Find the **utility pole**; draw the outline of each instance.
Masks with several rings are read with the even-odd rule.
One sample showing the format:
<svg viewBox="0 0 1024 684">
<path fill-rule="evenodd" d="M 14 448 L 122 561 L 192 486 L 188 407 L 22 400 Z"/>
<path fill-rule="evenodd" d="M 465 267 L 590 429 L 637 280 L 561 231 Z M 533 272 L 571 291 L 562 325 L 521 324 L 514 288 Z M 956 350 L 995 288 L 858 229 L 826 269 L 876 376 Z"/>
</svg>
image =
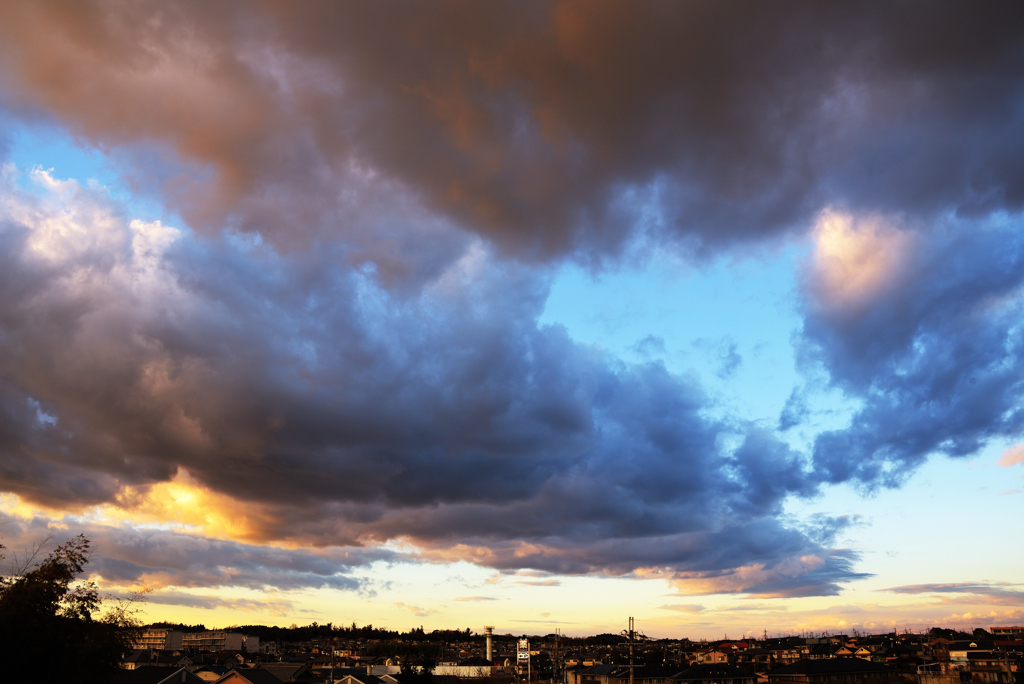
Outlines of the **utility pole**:
<svg viewBox="0 0 1024 684">
<path fill-rule="evenodd" d="M 559 661 L 558 657 L 559 645 L 560 628 L 556 628 L 555 634 L 554 655 L 552 663 L 552 684 L 554 684 L 558 681 Z"/>
<path fill-rule="evenodd" d="M 634 660 L 633 643 L 635 634 L 634 629 L 634 618 L 630 615 L 629 620 L 628 636 L 629 644 L 629 684 L 634 684 Z"/>
</svg>

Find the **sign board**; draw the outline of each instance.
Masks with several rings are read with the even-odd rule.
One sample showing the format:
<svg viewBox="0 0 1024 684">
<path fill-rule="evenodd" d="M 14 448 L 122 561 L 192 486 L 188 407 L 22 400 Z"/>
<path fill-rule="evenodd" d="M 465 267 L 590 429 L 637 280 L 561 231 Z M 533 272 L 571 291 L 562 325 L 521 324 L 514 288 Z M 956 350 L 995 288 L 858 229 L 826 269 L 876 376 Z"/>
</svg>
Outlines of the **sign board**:
<svg viewBox="0 0 1024 684">
<path fill-rule="evenodd" d="M 527 639 L 520 639 L 518 642 L 518 661 L 528 661 L 530 658 L 530 653 L 529 644 Z"/>
</svg>

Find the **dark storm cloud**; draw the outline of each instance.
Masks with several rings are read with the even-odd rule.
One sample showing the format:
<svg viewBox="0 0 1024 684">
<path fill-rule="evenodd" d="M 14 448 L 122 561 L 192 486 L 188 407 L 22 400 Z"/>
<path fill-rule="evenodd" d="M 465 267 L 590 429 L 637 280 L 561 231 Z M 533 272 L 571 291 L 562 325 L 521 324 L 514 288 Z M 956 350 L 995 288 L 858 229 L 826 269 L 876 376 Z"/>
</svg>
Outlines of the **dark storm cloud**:
<svg viewBox="0 0 1024 684">
<path fill-rule="evenodd" d="M 707 418 L 710 401 L 693 381 L 670 373 L 659 363 L 628 365 L 568 338 L 564 328 L 536 325 L 547 292 L 544 271 L 494 260 L 484 246 L 474 244 L 417 294 L 391 295 L 371 273 L 345 264 L 341 248 L 286 256 L 233 238 L 201 241 L 163 226 L 127 221 L 103 194 L 35 172 L 36 181 L 54 186 L 38 197 L 8 186 L 8 215 L 2 231 L 0 317 L 0 371 L 4 399 L 2 488 L 38 503 L 71 508 L 109 501 L 129 512 L 161 493 L 147 488 L 186 472 L 192 483 L 215 493 L 205 506 L 227 494 L 223 515 L 246 520 L 245 539 L 343 547 L 410 538 L 426 560 L 468 559 L 503 570 L 535 568 L 552 572 L 626 574 L 647 566 L 663 573 L 697 574 L 708 583 L 740 566 L 758 566 L 756 577 L 729 576 L 730 591 L 833 593 L 840 582 L 860 576 L 828 536 L 777 521 L 785 497 L 811 494 L 799 455 L 752 428 L 739 448 L 730 451 L 719 443 L 741 427 Z M 162 564 L 164 555 L 178 559 L 167 570 L 205 587 L 225 580 L 202 569 L 216 557 L 227 557 L 244 579 L 350 586 L 349 578 L 331 579 L 319 568 L 290 567 L 277 579 L 266 557 L 251 558 L 234 543 L 204 552 L 160 550 L 170 545 L 201 543 L 191 538 L 150 536 L 137 555 L 112 538 L 110 545 L 125 552 L 102 562 L 103 570 L 124 581 Z M 195 554 L 198 567 L 182 561 Z"/>
<path fill-rule="evenodd" d="M 178 206 L 194 227 L 220 228 L 224 221 L 260 232 L 282 244 L 340 232 L 356 241 L 361 228 L 347 224 L 344 208 L 359 177 L 390 179 L 392 194 L 418 198 L 430 209 L 521 254 L 547 255 L 577 250 L 598 255 L 615 251 L 637 230 L 683 238 L 684 244 L 714 246 L 803 226 L 823 205 L 839 204 L 863 210 L 978 213 L 1022 207 L 1024 20 L 1016 3 L 990 5 L 889 3 L 868 7 L 826 3 L 567 3 L 262 4 L 77 2 L 7 4 L 0 19 L 0 70 L 11 107 L 51 113 L 88 139 L 128 151 L 148 146 L 145 168 L 126 160 L 141 188 L 148 183 Z M 180 168 L 145 177 L 160 149 L 175 150 Z"/>
<path fill-rule="evenodd" d="M 970 457 L 993 438 L 1018 439 L 1024 426 L 1024 347 L 1021 288 L 1024 283 L 1024 245 L 1016 217 L 1003 217 L 980 221 L 943 218 L 934 225 L 905 231 L 918 236 L 888 284 L 856 307 L 808 306 L 801 343 L 805 361 L 819 363 L 829 371 L 833 385 L 863 402 L 848 427 L 819 434 L 814 447 L 814 465 L 819 477 L 828 482 L 858 481 L 868 486 L 897 484 L 931 454 Z"/>
</svg>

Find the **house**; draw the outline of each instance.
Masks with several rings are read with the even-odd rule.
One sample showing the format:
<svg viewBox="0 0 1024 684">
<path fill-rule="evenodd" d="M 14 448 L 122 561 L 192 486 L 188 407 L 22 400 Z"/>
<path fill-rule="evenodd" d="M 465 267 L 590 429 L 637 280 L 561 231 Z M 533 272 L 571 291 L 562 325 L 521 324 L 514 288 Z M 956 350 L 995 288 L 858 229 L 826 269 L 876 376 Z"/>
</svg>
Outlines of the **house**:
<svg viewBox="0 0 1024 684">
<path fill-rule="evenodd" d="M 805 660 L 767 672 L 770 684 L 897 684 L 901 681 L 899 674 L 885 665 L 851 657 L 829 659 Z"/>
<path fill-rule="evenodd" d="M 368 682 L 379 681 L 379 677 L 367 672 L 367 667 L 345 667 L 339 666 L 332 668 L 330 666 L 317 669 L 308 662 L 306 664 L 313 672 L 318 674 L 323 679 L 328 679 L 332 678 L 336 681 L 341 681 L 343 678 L 351 676 Z M 276 666 L 281 664 L 273 664 Z"/>
<path fill-rule="evenodd" d="M 735 657 L 736 659 L 736 664 L 760 672 L 766 671 L 775 665 L 775 661 L 770 650 L 762 648 L 751 648 L 744 651 L 738 652 Z"/>
<path fill-rule="evenodd" d="M 281 684 L 281 680 L 269 671 L 257 668 L 251 668 L 242 670 L 232 670 L 218 680 L 215 680 L 214 684 Z"/>
<path fill-rule="evenodd" d="M 975 683 L 998 684 L 1011 684 L 1016 680 L 1009 659 L 1003 654 L 996 654 L 990 651 L 979 651 L 967 652 L 968 667 L 971 677 L 971 681 Z"/>
<path fill-rule="evenodd" d="M 378 677 L 364 673 L 359 675 L 348 674 L 335 681 L 341 684 L 382 684 L 382 681 Z"/>
<path fill-rule="evenodd" d="M 193 664 L 192 660 L 177 651 L 134 650 L 124 656 L 120 664 L 123 669 L 131 670 L 143 667 L 176 668 L 187 667 Z"/>
<path fill-rule="evenodd" d="M 833 658 L 836 650 L 832 644 L 828 643 L 812 645 L 804 655 L 796 660 L 791 660 L 785 664 L 792 664 L 804 658 L 813 660 L 828 659 Z M 783 661 L 779 660 L 780 664 Z"/>
<path fill-rule="evenodd" d="M 279 682 L 309 682 L 318 681 L 317 677 L 311 669 L 302 663 L 266 663 L 259 665 L 257 669 L 268 670 L 277 677 Z"/>
<path fill-rule="evenodd" d="M 727 664 L 704 664 L 694 666 L 673 675 L 670 679 L 681 684 L 757 684 L 758 674 Z"/>
<path fill-rule="evenodd" d="M 203 665 L 192 670 L 193 674 L 194 674 L 206 682 L 213 682 L 225 675 L 231 670 L 228 667 L 212 665 L 213 666 Z"/>
<path fill-rule="evenodd" d="M 611 665 L 598 665 L 579 671 L 577 675 L 578 684 L 630 684 L 630 667 L 626 665 Z M 633 668 L 633 684 L 670 684 L 670 679 L 673 673 L 672 669 L 668 668 L 652 666 L 638 666 Z"/>
<path fill-rule="evenodd" d="M 184 667 L 175 670 L 170 668 L 147 666 L 149 665 L 130 670 L 124 670 L 118 673 L 117 684 L 205 684 L 203 680 Z"/>
<path fill-rule="evenodd" d="M 219 666 L 223 666 L 229 669 L 235 667 L 245 664 L 245 659 L 240 652 L 226 651 L 221 652 L 209 652 L 197 653 L 192 656 L 192 663 L 198 665 Z"/>
<path fill-rule="evenodd" d="M 725 664 L 729 662 L 729 654 L 719 650 L 711 650 L 699 654 L 697 662 L 700 664 L 714 665 L 721 664 Z"/>
<path fill-rule="evenodd" d="M 805 658 L 814 658 L 819 657 L 811 651 L 818 646 L 810 647 L 804 646 L 802 647 L 774 648 L 770 649 L 772 659 L 776 665 L 783 666 L 795 663 Z M 831 657 L 831 648 L 825 646 L 826 654 L 824 657 Z"/>
<path fill-rule="evenodd" d="M 692 648 L 688 648 L 681 651 L 681 655 L 689 665 L 700 663 L 698 662 L 703 662 L 704 655 L 712 650 L 710 647 L 693 647 Z"/>
</svg>

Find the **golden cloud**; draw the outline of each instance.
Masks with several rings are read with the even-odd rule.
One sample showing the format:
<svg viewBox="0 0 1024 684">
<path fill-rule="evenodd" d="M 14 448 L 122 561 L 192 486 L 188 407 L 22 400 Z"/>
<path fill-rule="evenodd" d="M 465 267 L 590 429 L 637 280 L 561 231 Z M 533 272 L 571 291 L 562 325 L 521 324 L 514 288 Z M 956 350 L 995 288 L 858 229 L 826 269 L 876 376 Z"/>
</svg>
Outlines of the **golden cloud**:
<svg viewBox="0 0 1024 684">
<path fill-rule="evenodd" d="M 850 214 L 830 209 L 820 214 L 813 231 L 815 247 L 811 267 L 811 279 L 814 291 L 820 303 L 828 308 L 843 309 L 856 307 L 873 298 L 896 280 L 914 245 L 912 234 L 899 229 L 877 216 L 858 218 Z"/>
<path fill-rule="evenodd" d="M 1018 443 L 1003 451 L 1000 459 L 997 465 L 1004 467 L 1008 467 L 1015 464 L 1024 463 L 1024 443 Z"/>
</svg>

